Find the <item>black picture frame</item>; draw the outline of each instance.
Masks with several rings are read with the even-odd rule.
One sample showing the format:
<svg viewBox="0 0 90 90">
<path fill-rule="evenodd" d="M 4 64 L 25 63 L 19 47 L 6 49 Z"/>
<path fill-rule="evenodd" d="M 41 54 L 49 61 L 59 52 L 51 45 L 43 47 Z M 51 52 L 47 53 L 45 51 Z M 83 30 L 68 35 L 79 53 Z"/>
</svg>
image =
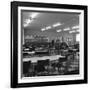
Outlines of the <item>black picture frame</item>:
<svg viewBox="0 0 90 90">
<path fill-rule="evenodd" d="M 11 2 L 11 86 L 12 88 L 27 87 L 45 86 L 61 85 L 76 84 L 83 84 L 88 82 L 88 77 L 87 66 L 88 68 L 87 64 L 88 66 L 87 62 L 88 64 L 87 57 L 88 53 L 87 52 L 87 32 L 88 34 L 87 27 L 88 23 L 87 22 L 87 15 L 88 9 L 87 11 L 87 6 L 79 5 L 75 5 L 59 4 L 55 4 L 43 3 L 27 2 L 22 2 L 15 1 Z M 40 82 L 28 83 L 30 82 L 24 83 L 18 83 L 18 8 L 19 6 L 26 7 L 35 7 L 44 8 L 63 9 L 73 9 L 80 10 L 84 11 L 84 38 L 83 36 L 84 44 L 83 42 L 84 46 L 84 79 L 72 80 L 56 81 L 52 81 Z"/>
</svg>

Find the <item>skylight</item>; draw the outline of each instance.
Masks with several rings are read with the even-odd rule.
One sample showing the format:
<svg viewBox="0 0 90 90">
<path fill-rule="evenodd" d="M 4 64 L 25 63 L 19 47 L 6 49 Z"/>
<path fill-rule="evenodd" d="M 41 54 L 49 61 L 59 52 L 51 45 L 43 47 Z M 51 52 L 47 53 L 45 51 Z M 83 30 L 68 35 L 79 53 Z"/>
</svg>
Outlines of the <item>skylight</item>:
<svg viewBox="0 0 90 90">
<path fill-rule="evenodd" d="M 78 26 L 73 26 L 72 29 L 76 29 L 80 27 L 77 25 Z"/>
<path fill-rule="evenodd" d="M 69 33 L 75 33 L 76 31 L 74 29 L 73 31 L 69 31 Z"/>
<path fill-rule="evenodd" d="M 53 27 L 56 27 L 62 25 L 59 21 L 58 23 L 53 24 Z"/>
<path fill-rule="evenodd" d="M 51 29 L 51 26 L 47 26 L 46 29 L 46 30 Z"/>
<path fill-rule="evenodd" d="M 68 28 L 65 28 L 64 31 L 66 31 L 70 30 L 69 26 Z"/>
<path fill-rule="evenodd" d="M 39 13 L 32 13 L 31 18 L 35 18 Z"/>
<path fill-rule="evenodd" d="M 63 30 L 60 29 L 58 30 L 55 31 L 57 32 L 61 32 Z"/>
<path fill-rule="evenodd" d="M 41 31 L 45 31 L 47 29 L 43 28 L 42 27 Z"/>
<path fill-rule="evenodd" d="M 37 13 L 32 13 L 29 18 L 24 21 L 24 27 L 26 27 L 33 21 L 33 17 L 34 18 L 39 14 Z"/>
</svg>

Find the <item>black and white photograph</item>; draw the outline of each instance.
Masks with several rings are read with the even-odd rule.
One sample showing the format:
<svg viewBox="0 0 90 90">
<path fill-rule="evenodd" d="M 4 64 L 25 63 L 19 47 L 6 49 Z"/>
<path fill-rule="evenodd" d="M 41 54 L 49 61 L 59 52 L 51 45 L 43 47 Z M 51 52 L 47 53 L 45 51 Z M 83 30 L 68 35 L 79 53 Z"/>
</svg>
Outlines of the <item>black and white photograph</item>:
<svg viewBox="0 0 90 90">
<path fill-rule="evenodd" d="M 80 13 L 62 12 L 57 13 L 53 12 L 38 12 L 26 11 L 22 10 L 21 15 L 22 13 L 22 19 L 21 17 L 22 23 L 22 44 L 22 77 L 33 77 L 44 76 L 63 75 L 70 75 L 79 74 L 80 69 L 79 71 L 80 52 L 80 23 L 79 19 Z"/>
<path fill-rule="evenodd" d="M 54 82 L 59 81 L 57 82 L 68 81 L 72 80 L 70 81 L 78 80 L 77 84 L 78 83 L 80 83 L 79 80 L 84 80 L 85 76 L 85 66 L 84 66 L 86 62 L 84 61 L 85 57 L 85 49 L 84 51 L 85 45 L 85 41 L 84 41 L 86 33 L 85 35 L 85 31 L 86 28 L 85 23 L 85 11 L 78 6 L 77 7 L 76 9 L 71 8 L 69 9 L 67 4 L 65 9 L 62 4 L 61 8 L 53 8 L 50 6 L 46 4 L 41 5 L 41 7 L 40 7 L 36 4 L 38 6 L 36 6 L 32 4 L 31 7 L 27 7 L 28 5 L 28 3 L 26 7 L 21 6 L 22 4 L 20 6 L 16 5 L 18 6 L 17 15 L 16 15 L 18 18 L 15 24 L 17 23 L 17 34 L 18 38 L 16 37 L 17 52 L 18 57 L 17 58 L 17 67 L 18 65 L 17 72 L 18 72 L 17 77 L 17 82 L 21 84 L 24 83 L 24 84 L 31 83 L 42 83 L 42 85 L 44 85 L 43 82 Z M 48 7 L 48 8 L 45 7 L 49 6 Z"/>
</svg>

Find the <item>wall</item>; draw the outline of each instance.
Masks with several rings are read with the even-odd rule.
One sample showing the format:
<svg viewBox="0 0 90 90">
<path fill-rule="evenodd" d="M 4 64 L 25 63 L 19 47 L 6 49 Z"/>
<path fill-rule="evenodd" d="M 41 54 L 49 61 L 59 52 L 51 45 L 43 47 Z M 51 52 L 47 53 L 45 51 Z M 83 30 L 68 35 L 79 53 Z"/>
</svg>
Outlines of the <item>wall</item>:
<svg viewBox="0 0 90 90">
<path fill-rule="evenodd" d="M 1 60 L 0 65 L 0 90 L 8 90 L 12 89 L 10 87 L 10 1 L 12 0 L 1 0 L 0 3 L 0 62 Z M 47 87 L 43 87 L 27 88 L 28 89 L 23 88 L 22 90 L 45 90 L 49 89 L 50 90 L 56 90 L 54 89 L 61 90 L 59 89 L 64 90 L 79 90 L 77 89 L 82 90 L 90 90 L 89 88 L 90 88 L 90 82 L 89 83 L 89 84 L 75 85 L 58 86 L 56 86 L 50 87 L 52 86 Z M 90 6 L 89 4 L 90 2 L 87 2 L 90 0 L 86 1 L 88 0 L 29 0 L 32 1 L 41 2 L 56 3 L 72 4 L 76 4 L 80 5 L 78 4 L 85 5 L 89 5 L 89 9 L 90 9 Z M 87 38 L 90 38 L 90 30 L 88 31 L 88 35 L 89 37 Z M 88 51 L 90 53 L 90 47 L 88 49 Z M 90 71 L 89 69 L 89 75 L 87 76 L 90 76 Z M 89 44 L 88 46 L 90 46 L 90 42 L 87 44 Z M 90 10 L 89 11 L 88 9 L 89 13 L 90 14 Z M 89 56 L 89 60 L 90 59 L 90 55 Z M 88 62 L 89 64 L 90 62 L 90 60 Z M 90 20 L 90 18 L 87 19 Z M 90 80 L 90 79 L 89 77 L 89 82 Z M 89 67 L 90 69 L 90 64 Z M 22 1 L 24 0 L 20 0 Z M 87 16 L 90 16 L 90 15 L 89 15 Z"/>
<path fill-rule="evenodd" d="M 66 32 L 59 33 L 53 32 L 49 31 L 51 32 L 45 32 L 43 33 L 38 31 L 38 32 L 33 30 L 31 30 L 35 32 L 30 33 L 32 32 L 30 30 L 26 30 L 24 31 L 25 33 L 25 39 L 28 35 L 29 36 L 33 35 L 32 36 L 38 35 L 41 36 L 45 36 L 49 38 L 49 41 L 51 41 L 61 37 L 65 38 L 64 39 L 65 42 L 67 38 L 72 38 L 72 41 L 77 41 L 75 40 L 76 36 L 75 38 L 76 35 L 74 34 L 70 34 Z M 54 31 L 55 31 L 55 30 L 54 29 Z"/>
</svg>

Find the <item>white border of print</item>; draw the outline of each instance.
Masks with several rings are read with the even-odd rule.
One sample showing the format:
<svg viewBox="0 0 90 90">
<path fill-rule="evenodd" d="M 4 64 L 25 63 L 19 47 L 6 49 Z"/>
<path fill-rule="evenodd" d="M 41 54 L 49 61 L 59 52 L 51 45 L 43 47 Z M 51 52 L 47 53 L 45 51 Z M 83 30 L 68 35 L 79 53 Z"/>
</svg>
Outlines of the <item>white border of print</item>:
<svg viewBox="0 0 90 90">
<path fill-rule="evenodd" d="M 18 7 L 18 83 L 29 83 L 40 82 L 55 81 L 59 81 L 74 80 L 83 80 L 84 78 L 84 10 L 77 10 L 73 9 L 75 10 L 71 9 L 59 9 L 45 8 L 31 7 Z M 80 21 L 80 63 L 79 61 L 80 65 L 79 63 L 80 67 L 80 74 L 78 75 L 67 75 L 53 76 L 47 76 L 43 77 L 45 76 L 37 77 L 25 77 L 21 78 L 21 10 L 36 10 L 34 11 L 38 10 L 41 11 L 39 10 L 44 11 L 54 11 L 54 12 L 58 11 L 59 13 L 60 11 L 64 12 L 62 11 L 67 12 L 77 12 L 81 13 L 80 15 L 80 19 L 79 17 Z"/>
</svg>

